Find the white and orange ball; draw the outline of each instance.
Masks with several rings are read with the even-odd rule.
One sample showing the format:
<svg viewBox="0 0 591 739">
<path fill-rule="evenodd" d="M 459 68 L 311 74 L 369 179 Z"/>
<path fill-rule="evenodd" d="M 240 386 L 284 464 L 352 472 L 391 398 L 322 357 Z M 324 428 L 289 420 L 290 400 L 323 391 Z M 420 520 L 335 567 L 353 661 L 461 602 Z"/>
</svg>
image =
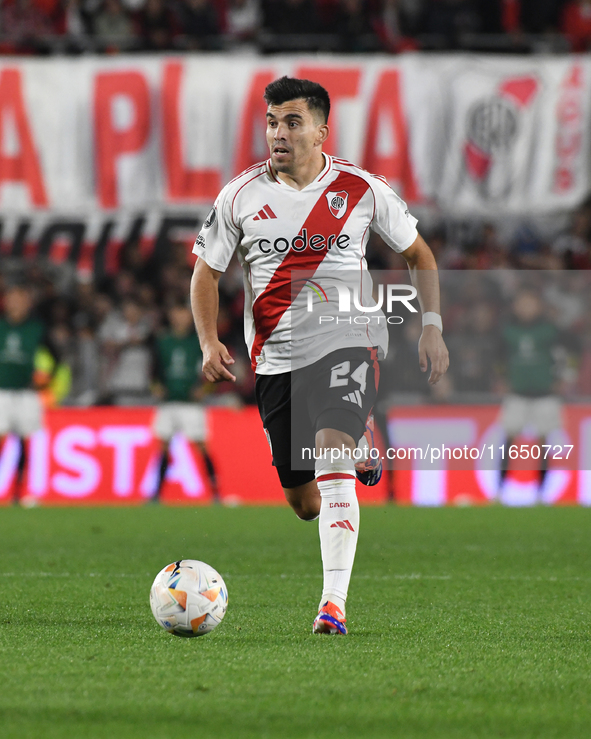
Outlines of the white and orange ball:
<svg viewBox="0 0 591 739">
<path fill-rule="evenodd" d="M 162 628 L 175 635 L 185 637 L 193 637 L 207 634 L 219 625 L 225 614 L 228 602 L 228 594 L 226 586 L 221 576 L 214 568 L 203 562 L 196 560 L 187 559 L 169 564 L 158 573 L 151 588 L 150 595 L 150 603 L 153 615 Z"/>
</svg>

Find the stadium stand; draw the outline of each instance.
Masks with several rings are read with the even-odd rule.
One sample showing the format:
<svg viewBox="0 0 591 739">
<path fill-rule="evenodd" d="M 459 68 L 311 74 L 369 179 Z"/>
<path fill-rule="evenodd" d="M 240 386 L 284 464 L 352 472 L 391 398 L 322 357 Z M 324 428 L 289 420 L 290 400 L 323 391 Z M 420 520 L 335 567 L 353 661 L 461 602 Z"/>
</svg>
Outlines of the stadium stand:
<svg viewBox="0 0 591 739">
<path fill-rule="evenodd" d="M 383 51 L 395 53 L 412 49 L 435 50 L 463 50 L 520 53 L 587 50 L 591 37 L 591 4 L 586 0 L 155 0 L 3 0 L 0 4 L 0 54 L 21 54 L 187 50 L 229 50 L 243 47 L 245 43 L 262 52 L 287 51 L 334 51 L 357 53 Z"/>
</svg>

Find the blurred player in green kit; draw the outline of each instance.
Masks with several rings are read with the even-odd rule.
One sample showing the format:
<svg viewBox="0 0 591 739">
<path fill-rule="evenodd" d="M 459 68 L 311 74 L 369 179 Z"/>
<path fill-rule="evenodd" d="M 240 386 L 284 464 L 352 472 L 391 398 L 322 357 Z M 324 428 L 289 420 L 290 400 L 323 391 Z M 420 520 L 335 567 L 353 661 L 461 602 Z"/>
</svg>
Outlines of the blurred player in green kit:
<svg viewBox="0 0 591 739">
<path fill-rule="evenodd" d="M 529 435 L 539 447 L 547 442 L 549 435 L 563 427 L 562 402 L 559 395 L 560 381 L 557 372 L 557 348 L 572 353 L 574 349 L 572 338 L 567 332 L 559 330 L 545 315 L 544 305 L 537 292 L 530 288 L 524 288 L 517 295 L 512 306 L 513 319 L 502 331 L 502 349 L 504 357 L 504 370 L 508 392 L 502 403 L 500 420 L 505 436 L 505 454 L 501 469 L 499 494 L 501 493 L 510 464 L 509 449 L 521 434 Z M 539 493 L 541 498 L 548 465 L 545 455 L 540 454 L 540 470 Z"/>
<path fill-rule="evenodd" d="M 32 297 L 29 288 L 17 284 L 7 287 L 3 297 L 4 312 L 0 320 L 0 445 L 3 446 L 7 435 L 12 433 L 19 437 L 21 444 L 13 499 L 16 504 L 21 500 L 28 438 L 42 426 L 42 404 L 38 393 L 35 388 L 46 384 L 50 377 L 40 377 L 35 366 L 36 357 L 41 349 L 47 347 L 49 343 L 45 340 L 46 330 L 43 323 L 31 317 Z"/>
<path fill-rule="evenodd" d="M 219 498 L 214 466 L 206 448 L 206 424 L 205 411 L 200 403 L 204 395 L 202 383 L 198 380 L 201 371 L 202 355 L 198 339 L 195 332 L 191 310 L 186 303 L 179 302 L 170 307 L 167 313 L 170 329 L 155 339 L 154 354 L 154 367 L 156 382 L 156 394 L 161 400 L 154 419 L 153 433 L 163 446 L 156 487 L 152 499 L 158 502 L 170 461 L 170 442 L 175 434 L 181 433 L 191 442 L 197 445 L 205 462 L 214 500 Z"/>
</svg>

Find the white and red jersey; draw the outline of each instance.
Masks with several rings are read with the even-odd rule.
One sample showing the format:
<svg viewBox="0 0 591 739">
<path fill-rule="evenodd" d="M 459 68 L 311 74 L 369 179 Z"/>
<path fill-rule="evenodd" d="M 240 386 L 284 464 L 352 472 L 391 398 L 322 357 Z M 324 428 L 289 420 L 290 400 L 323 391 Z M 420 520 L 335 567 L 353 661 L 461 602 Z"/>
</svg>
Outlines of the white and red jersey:
<svg viewBox="0 0 591 739">
<path fill-rule="evenodd" d="M 371 284 L 365 254 L 370 229 L 378 233 L 391 248 L 398 252 L 406 250 L 417 238 L 416 220 L 385 180 L 343 160 L 325 155 L 326 166 L 313 182 L 299 191 L 286 184 L 274 174 L 269 161 L 260 163 L 248 169 L 224 187 L 197 237 L 193 251 L 216 271 L 225 271 L 235 251 L 244 271 L 245 299 L 245 337 L 253 367 L 258 374 L 273 375 L 307 366 L 334 350 L 346 346 L 379 346 L 383 357 L 386 353 L 388 336 L 385 324 L 374 324 L 357 331 L 335 332 L 311 322 L 299 323 L 297 334 L 292 329 L 297 321 L 294 304 L 299 288 L 294 292 L 292 273 L 322 274 L 357 273 L 361 284 Z"/>
</svg>

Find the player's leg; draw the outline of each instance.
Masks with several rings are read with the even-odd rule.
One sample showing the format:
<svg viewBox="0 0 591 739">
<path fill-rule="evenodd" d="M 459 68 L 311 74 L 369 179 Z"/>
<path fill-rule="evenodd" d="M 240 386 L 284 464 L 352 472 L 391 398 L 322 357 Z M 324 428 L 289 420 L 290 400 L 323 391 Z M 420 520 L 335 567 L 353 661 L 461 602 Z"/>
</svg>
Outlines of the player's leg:
<svg viewBox="0 0 591 739">
<path fill-rule="evenodd" d="M 156 480 L 154 488 L 149 499 L 152 502 L 159 503 L 166 476 L 170 463 L 170 443 L 175 431 L 175 414 L 173 404 L 168 403 L 164 403 L 157 408 L 153 424 L 152 431 L 159 444 L 159 453 L 157 465 Z"/>
<path fill-rule="evenodd" d="M 367 417 L 365 431 L 358 444 L 358 452 L 363 456 L 355 462 L 356 478 L 363 484 L 367 486 L 373 486 L 379 483 L 382 477 L 383 469 L 382 460 L 375 439 L 375 422 L 373 412 Z"/>
<path fill-rule="evenodd" d="M 548 471 L 548 460 L 546 454 L 540 454 L 539 480 L 538 484 L 537 503 L 544 503 L 544 487 Z M 544 447 L 543 445 L 547 443 L 547 438 L 544 435 L 535 442 L 543 451 Z"/>
<path fill-rule="evenodd" d="M 504 486 L 511 465 L 511 461 L 509 452 L 516 438 L 523 430 L 528 421 L 528 404 L 527 399 L 515 394 L 508 394 L 503 400 L 501 407 L 500 418 L 500 424 L 503 430 L 504 434 L 503 448 L 501 456 L 497 492 L 497 501 L 501 501 Z"/>
<path fill-rule="evenodd" d="M 12 430 L 12 419 L 15 414 L 13 406 L 14 404 L 13 398 L 14 396 L 13 392 L 0 389 L 0 456 L 6 454 L 6 444 L 8 437 Z M 14 489 L 13 487 L 13 502 L 18 503 L 18 500 L 15 500 Z"/>
<path fill-rule="evenodd" d="M 513 444 L 516 438 L 512 437 L 506 436 L 503 442 L 499 474 L 498 495 L 501 495 L 510 466 L 510 460 L 509 451 Z"/>
<path fill-rule="evenodd" d="M 18 506 L 25 495 L 24 485 L 26 464 L 27 463 L 28 439 L 19 436 L 19 454 L 15 476 L 15 480 L 13 490 L 13 503 Z"/>
<path fill-rule="evenodd" d="M 283 470 L 278 468 L 281 482 L 286 500 L 299 518 L 305 521 L 312 521 L 317 519 L 320 513 L 321 498 L 317 483 L 313 477 L 313 473 L 307 473 L 301 476 L 295 475 L 293 471 L 287 467 Z M 309 479 L 311 474 L 313 479 Z"/>
<path fill-rule="evenodd" d="M 564 421 L 562 413 L 562 403 L 559 397 L 551 395 L 532 400 L 532 416 L 531 423 L 537 432 L 539 437 L 536 443 L 542 451 L 552 434 L 564 428 Z M 540 452 L 539 465 L 538 503 L 546 503 L 545 493 L 544 489 L 549 469 L 549 455 Z"/>
<path fill-rule="evenodd" d="M 314 631 L 320 633 L 347 633 L 344 625 L 345 607 L 357 545 L 359 526 L 359 506 L 356 494 L 355 450 L 365 431 L 367 418 L 376 398 L 379 373 L 375 350 L 355 348 L 335 351 L 307 369 L 310 414 L 315 412 L 316 442 L 316 454 L 315 473 L 321 499 L 319 526 L 324 577 L 323 589 L 318 616 L 314 623 Z"/>
<path fill-rule="evenodd" d="M 167 472 L 170 464 L 170 450 L 168 441 L 159 439 L 160 449 L 158 461 L 156 483 L 150 500 L 155 503 L 159 502 Z"/>
<path fill-rule="evenodd" d="M 312 454 L 314 446 L 314 430 L 307 415 L 305 398 L 299 398 L 293 405 L 295 409 L 295 422 L 292 417 L 292 389 L 291 372 L 270 376 L 257 376 L 255 388 L 257 403 L 271 452 L 273 465 L 276 469 L 287 501 L 298 517 L 305 521 L 316 520 L 320 511 L 320 495 L 316 484 Z M 310 458 L 303 464 L 292 464 L 299 450 L 306 449 L 310 451 Z"/>
<path fill-rule="evenodd" d="M 198 448 L 204 461 L 211 489 L 213 501 L 216 503 L 220 503 L 220 496 L 215 467 L 212 459 L 208 452 L 205 441 L 201 440 L 195 443 Z"/>
<path fill-rule="evenodd" d="M 206 413 L 205 409 L 201 404 L 193 402 L 174 403 L 175 413 L 175 431 L 181 432 L 190 443 L 194 444 L 200 453 L 205 464 L 213 500 L 216 504 L 220 502 L 220 498 L 216 472 L 213 461 L 207 450 L 207 432 Z"/>
<path fill-rule="evenodd" d="M 324 427 L 316 433 L 316 449 L 318 458 L 316 464 L 316 480 L 321 500 L 319 522 L 319 531 L 323 569 L 323 588 L 319 606 L 319 612 L 313 626 L 315 633 L 346 633 L 345 620 L 345 608 L 357 545 L 359 526 L 359 506 L 355 489 L 356 477 L 353 453 L 357 444 L 351 435 L 337 429 Z"/>
<path fill-rule="evenodd" d="M 25 473 L 28 461 L 28 454 L 31 436 L 42 428 L 43 410 L 39 394 L 30 390 L 15 391 L 13 408 L 15 415 L 13 419 L 14 433 L 19 437 L 20 447 L 20 454 L 18 459 L 14 491 L 14 503 L 20 503 L 25 497 L 26 492 L 25 487 Z"/>
</svg>

